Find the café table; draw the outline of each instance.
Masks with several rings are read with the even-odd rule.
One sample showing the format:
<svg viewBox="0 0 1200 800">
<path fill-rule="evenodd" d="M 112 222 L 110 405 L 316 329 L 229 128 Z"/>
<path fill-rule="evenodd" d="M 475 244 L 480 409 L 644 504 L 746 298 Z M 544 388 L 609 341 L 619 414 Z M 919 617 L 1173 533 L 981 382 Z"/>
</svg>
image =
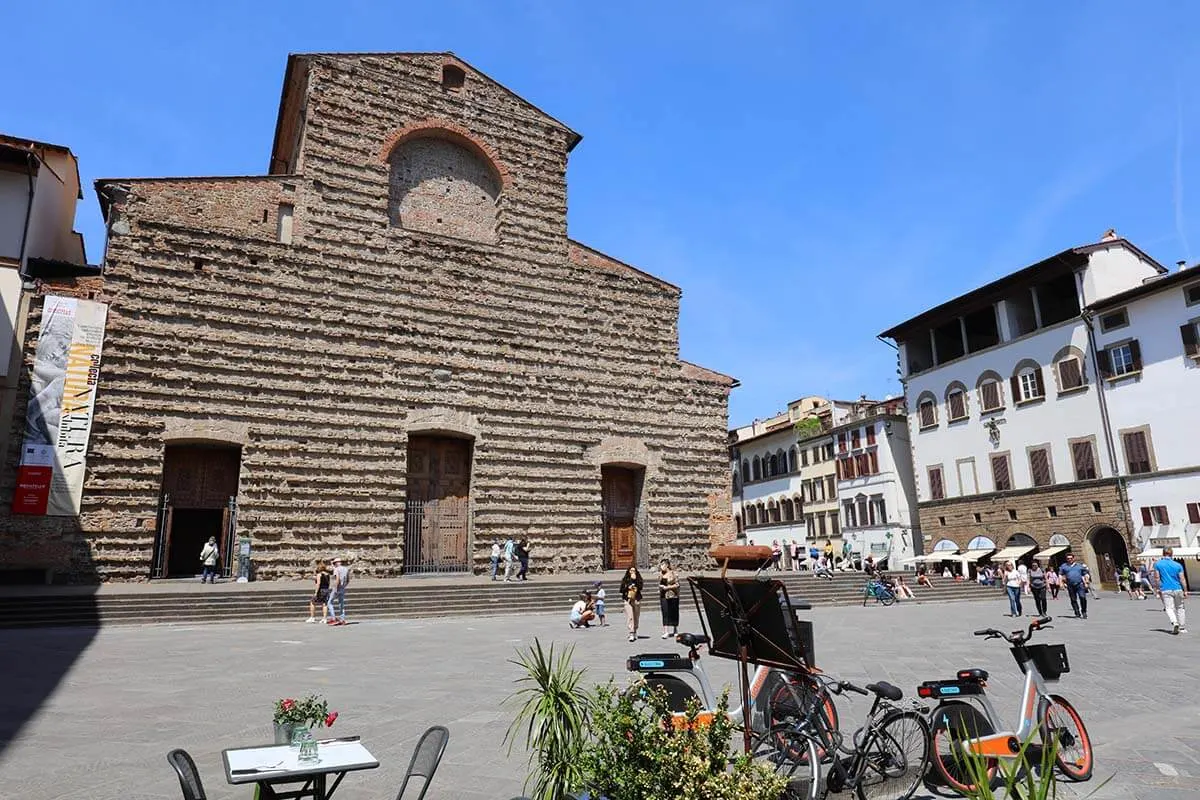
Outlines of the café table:
<svg viewBox="0 0 1200 800">
<path fill-rule="evenodd" d="M 299 748 L 283 745 L 269 745 L 241 748 L 231 748 L 221 752 L 228 783 L 236 785 L 258 783 L 260 800 L 293 800 L 310 797 L 314 800 L 327 800 L 332 795 L 348 772 L 379 768 L 379 761 L 354 737 L 350 739 L 334 739 L 318 744 L 318 762 L 299 762 Z M 299 789 L 283 788 L 294 784 L 302 784 Z"/>
</svg>

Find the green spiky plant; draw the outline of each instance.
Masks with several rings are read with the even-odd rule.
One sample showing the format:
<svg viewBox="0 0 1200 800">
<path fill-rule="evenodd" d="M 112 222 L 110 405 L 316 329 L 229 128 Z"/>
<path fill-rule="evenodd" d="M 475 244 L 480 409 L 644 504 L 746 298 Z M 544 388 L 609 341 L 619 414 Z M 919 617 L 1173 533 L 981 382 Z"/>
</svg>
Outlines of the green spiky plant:
<svg viewBox="0 0 1200 800">
<path fill-rule="evenodd" d="M 509 756 L 522 731 L 531 769 L 525 788 L 532 782 L 532 800 L 564 800 L 568 793 L 583 784 L 584 776 L 581 759 L 586 744 L 591 700 L 587 691 L 580 686 L 585 670 L 572 667 L 573 646 L 560 650 L 556 657 L 553 643 L 547 651 L 536 638 L 533 646 L 509 662 L 522 668 L 524 675 L 516 681 L 521 688 L 509 699 L 521 706 L 504 737 Z"/>
<path fill-rule="evenodd" d="M 1015 759 L 1001 759 L 994 778 L 989 775 L 988 758 L 966 750 L 955 750 L 955 761 L 973 787 L 963 794 L 971 800 L 997 800 L 1002 797 L 1008 800 L 1051 800 L 1057 797 L 1057 783 L 1055 779 L 1055 769 L 1058 746 L 1057 739 L 1051 738 L 1049 742 L 1040 748 L 1040 757 L 1035 769 L 1027 757 L 1035 747 L 1034 739 L 1035 733 L 1023 742 Z M 1111 776 L 1086 796 L 1091 797 L 1111 780 Z M 972 736 L 964 730 L 961 738 L 968 739 Z"/>
</svg>

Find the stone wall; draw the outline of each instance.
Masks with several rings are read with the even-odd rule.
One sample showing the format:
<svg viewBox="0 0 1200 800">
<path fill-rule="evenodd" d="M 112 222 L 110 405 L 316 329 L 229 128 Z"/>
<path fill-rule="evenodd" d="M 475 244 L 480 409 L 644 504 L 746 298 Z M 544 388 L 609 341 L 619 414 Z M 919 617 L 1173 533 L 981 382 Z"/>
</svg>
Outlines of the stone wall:
<svg viewBox="0 0 1200 800">
<path fill-rule="evenodd" d="M 104 292 L 112 303 L 80 531 L 101 578 L 137 578 L 149 572 L 165 442 L 189 430 L 242 446 L 238 532 L 252 535 L 260 578 L 302 574 L 315 558 L 350 552 L 362 574 L 390 575 L 401 571 L 408 427 L 426 430 L 439 419 L 465 419 L 476 428 L 472 482 L 474 563 L 483 566 L 493 538 L 522 534 L 531 540 L 535 569 L 595 569 L 601 565 L 600 463 L 586 456 L 608 438 L 637 442 L 655 465 L 644 486 L 654 556 L 672 554 L 686 567 L 700 564 L 708 543 L 732 538 L 725 437 L 729 378 L 678 360 L 679 289 L 566 238 L 565 166 L 574 134 L 498 85 L 469 69 L 464 87 L 449 92 L 438 84 L 443 56 L 313 57 L 296 175 L 255 178 L 130 180 L 115 201 Z M 496 159 L 502 187 L 493 244 L 407 229 L 390 219 L 390 153 L 396 134 L 439 119 Z M 291 244 L 275 240 L 279 204 L 294 207 Z"/>
</svg>

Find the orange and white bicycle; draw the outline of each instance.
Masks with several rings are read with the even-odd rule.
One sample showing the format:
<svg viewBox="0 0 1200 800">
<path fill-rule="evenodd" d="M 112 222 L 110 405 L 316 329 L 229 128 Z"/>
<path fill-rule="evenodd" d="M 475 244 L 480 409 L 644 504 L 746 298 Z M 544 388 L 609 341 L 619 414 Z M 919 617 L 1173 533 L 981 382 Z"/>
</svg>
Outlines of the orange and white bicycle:
<svg viewBox="0 0 1200 800">
<path fill-rule="evenodd" d="M 933 742 L 931 762 L 937 778 L 953 789 L 963 792 L 974 790 L 962 761 L 965 751 L 985 758 L 989 779 L 995 776 L 999 760 L 1022 758 L 1036 764 L 1045 745 L 1056 743 L 1055 762 L 1062 774 L 1071 781 L 1087 781 L 1093 773 L 1093 752 L 1090 738 L 1079 714 L 1064 697 L 1049 692 L 1047 685 L 1070 671 L 1065 645 L 1028 644 L 1034 631 L 1048 628 L 1052 618 L 1040 617 L 1031 622 L 1026 631 L 1017 630 L 1009 634 L 993 629 L 974 631 L 975 636 L 1008 641 L 1015 659 L 1025 675 L 1018 725 L 1015 730 L 1007 730 L 985 693 L 989 674 L 983 669 L 961 669 L 954 680 L 928 681 L 918 687 L 918 696 L 939 701 L 930 714 Z M 1038 741 L 1032 741 L 1036 729 Z"/>
</svg>

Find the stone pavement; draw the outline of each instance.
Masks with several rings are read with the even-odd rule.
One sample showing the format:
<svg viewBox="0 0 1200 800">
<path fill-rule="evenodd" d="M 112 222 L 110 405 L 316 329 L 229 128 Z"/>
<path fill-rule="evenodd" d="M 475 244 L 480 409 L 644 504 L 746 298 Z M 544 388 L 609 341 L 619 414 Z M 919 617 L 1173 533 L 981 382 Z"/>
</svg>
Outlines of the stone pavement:
<svg viewBox="0 0 1200 800">
<path fill-rule="evenodd" d="M 113 627 L 90 633 L 80 654 L 81 630 L 0 630 L 6 688 L 0 704 L 0 742 L 11 739 L 0 755 L 0 798 L 143 800 L 179 797 L 178 785 L 164 757 L 169 748 L 184 746 L 196 758 L 210 799 L 250 798 L 251 789 L 226 785 L 221 770 L 221 749 L 268 741 L 273 699 L 318 690 L 342 713 L 334 733 L 358 734 L 382 763 L 380 770 L 350 774 L 336 796 L 344 800 L 394 797 L 418 735 L 430 724 L 446 724 L 452 732 L 449 747 L 428 798 L 502 800 L 522 794 L 523 754 L 506 755 L 500 743 L 513 711 L 503 704 L 520 672 L 506 660 L 534 638 L 576 646 L 576 658 L 598 682 L 619 671 L 630 652 L 663 649 L 652 613 L 637 645 L 627 644 L 620 624 L 604 629 L 569 631 L 563 616 L 391 621 L 327 628 L 297 622 L 230 625 Z M 1059 797 L 1080 798 L 1114 772 L 1116 776 L 1095 800 L 1181 800 L 1200 796 L 1200 605 L 1193 601 L 1197 632 L 1172 638 L 1159 605 L 1104 594 L 1087 622 L 1065 618 L 1042 640 L 1067 642 L 1073 670 L 1057 687 L 1080 710 L 1096 745 L 1096 779 L 1080 788 L 1066 787 Z M 1013 713 L 1021 677 L 1003 643 L 978 641 L 969 634 L 978 627 L 1009 627 L 1006 601 L 998 593 L 995 602 L 814 609 L 818 663 L 828 671 L 851 680 L 888 679 L 911 693 L 921 679 L 947 677 L 968 664 L 992 671 L 991 693 L 1001 713 Z M 75 659 L 58 685 L 47 688 L 43 665 L 64 657 Z M 23 727 L 14 731 L 4 721 L 27 717 L 20 709 L 45 693 L 49 698 Z M 842 706 L 842 720 L 851 725 L 866 711 L 866 700 L 853 699 Z M 717 679 L 733 681 L 732 663 L 708 659 Z M 1051 605 L 1051 614 L 1069 609 L 1061 599 Z M 684 612 L 684 628 L 695 627 L 695 615 Z"/>
</svg>

